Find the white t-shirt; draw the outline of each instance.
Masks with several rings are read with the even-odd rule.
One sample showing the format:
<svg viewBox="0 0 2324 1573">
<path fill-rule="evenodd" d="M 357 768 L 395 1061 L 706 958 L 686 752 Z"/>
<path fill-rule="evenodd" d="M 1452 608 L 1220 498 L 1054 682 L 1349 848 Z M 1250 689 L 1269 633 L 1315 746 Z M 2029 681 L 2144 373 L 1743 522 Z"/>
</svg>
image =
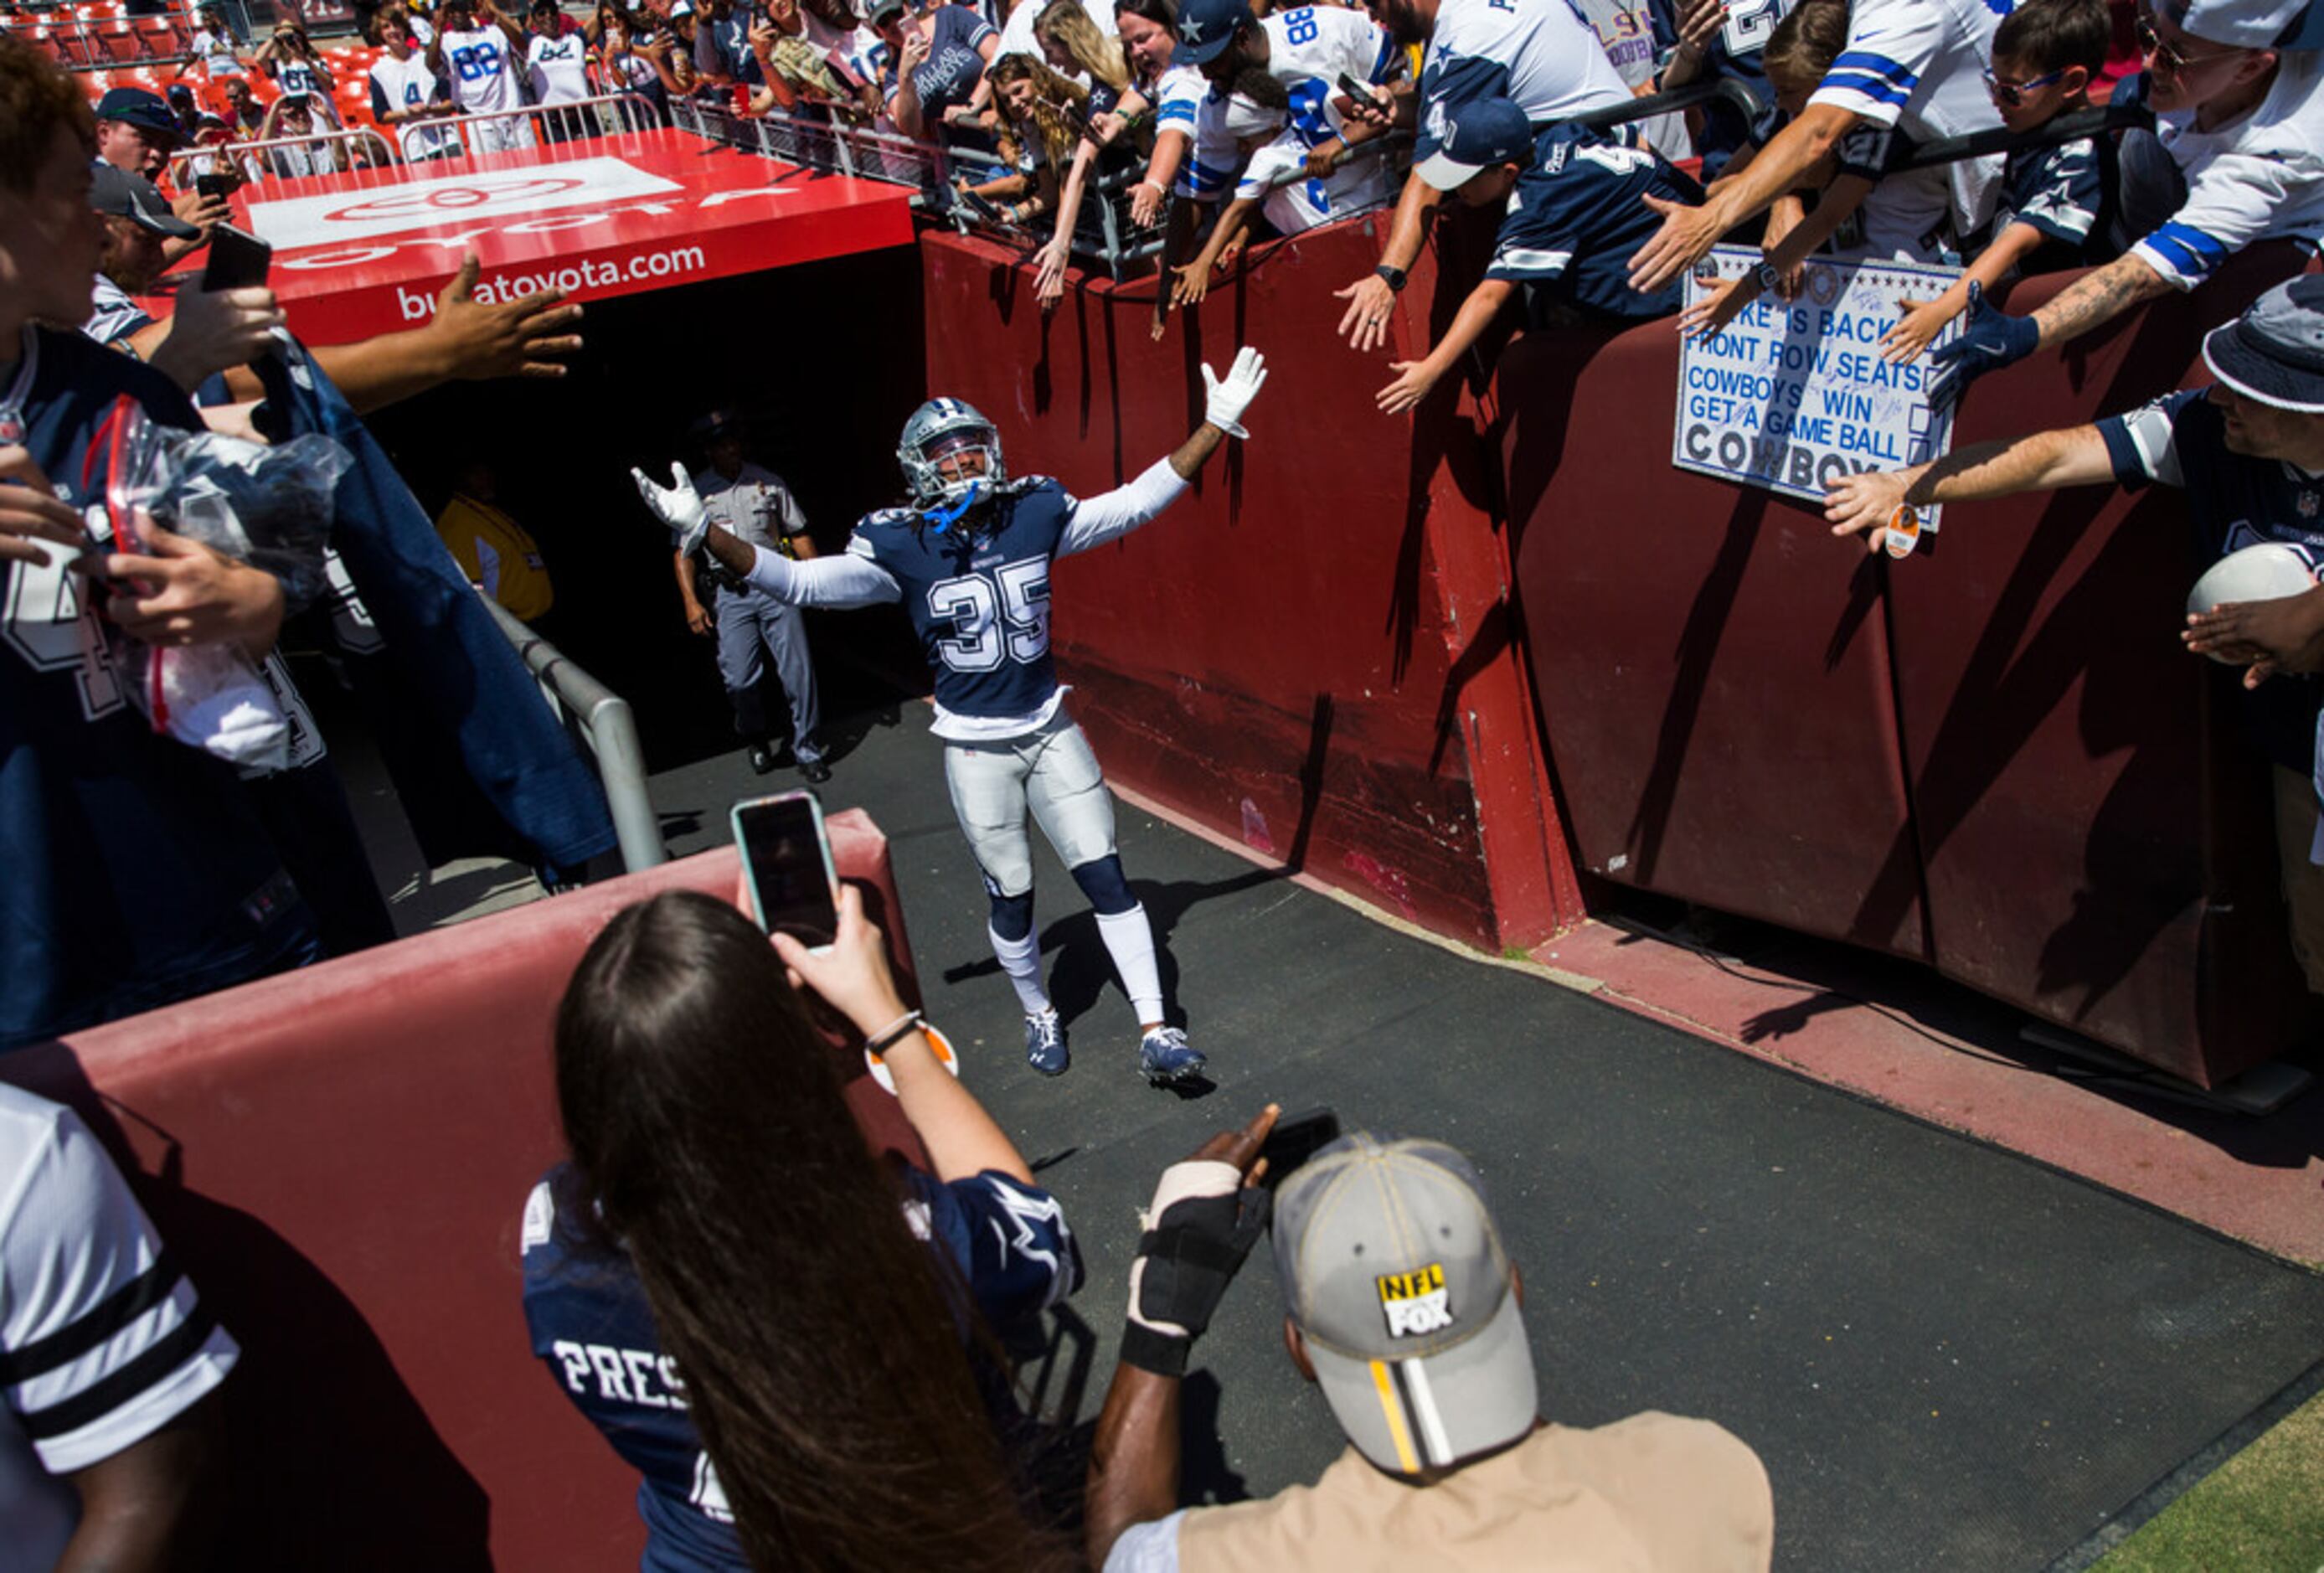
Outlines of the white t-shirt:
<svg viewBox="0 0 2324 1573">
<path fill-rule="evenodd" d="M 1415 150 L 1416 161 L 1434 152 L 1434 135 L 1425 126 L 1426 109 L 1485 93 L 1506 97 L 1518 104 L 1536 128 L 1591 110 L 1627 101 L 1632 95 L 1589 24 L 1566 0 L 1443 0 L 1423 63 L 1424 148 Z"/>
<path fill-rule="evenodd" d="M 584 33 L 573 32 L 554 39 L 537 33 L 530 38 L 526 57 L 527 79 L 536 103 L 546 105 L 573 102 L 590 96 L 586 74 L 587 41 Z"/>
<path fill-rule="evenodd" d="M 44 1569 L 52 1566 L 77 1525 L 78 1504 L 73 1489 L 60 1478 L 108 1458 L 152 1433 L 219 1384 L 239 1356 L 233 1337 L 209 1320 L 191 1283 L 163 1259 L 161 1241 L 97 1142 L 71 1110 L 0 1083 L 0 1358 L 11 1378 L 0 1420 L 0 1569 Z M 104 1411 L 84 1419 L 70 1411 L 148 1356 L 160 1366 L 133 1392 L 104 1394 Z M 118 1295 L 134 1304 L 148 1277 L 159 1292 L 150 1305 L 106 1333 L 107 1302 Z M 75 1331 L 96 1333 L 87 1348 L 77 1347 Z"/>
<path fill-rule="evenodd" d="M 521 106 L 516 78 L 510 58 L 510 40 L 498 26 L 465 31 L 444 30 L 441 47 L 452 102 L 464 111 L 482 113 L 516 109 Z"/>
<path fill-rule="evenodd" d="M 424 106 L 435 99 L 440 84 L 417 49 L 401 61 L 383 53 L 370 69 L 374 116 L 384 110 L 399 113 Z M 395 126 L 401 154 L 407 160 L 434 157 L 459 145 L 456 133 L 438 124 L 421 122 Z"/>
<path fill-rule="evenodd" d="M 1983 0 L 1853 0 L 1846 44 L 1809 102 L 1843 107 L 1875 126 L 1890 127 L 1917 143 L 1997 128 L 2002 125 L 1982 78 L 1999 17 Z M 1985 226 L 1997 200 L 2005 159 L 1997 154 L 1884 179 L 1866 202 L 1866 228 L 1897 236 L 1952 228 L 1960 239 Z"/>
<path fill-rule="evenodd" d="M 2318 91 L 2324 76 L 2315 51 L 2285 51 L 2279 56 L 2276 79 L 2261 105 L 2247 116 L 2213 132 L 2196 131 L 2191 114 L 2159 116 L 2156 135 L 2183 172 L 2189 185 L 2186 199 L 2172 217 L 2137 243 L 2131 251 L 2179 289 L 2191 290 L 2227 257 L 2255 241 L 2295 236 L 2314 243 L 2324 227 L 2324 96 Z"/>
</svg>

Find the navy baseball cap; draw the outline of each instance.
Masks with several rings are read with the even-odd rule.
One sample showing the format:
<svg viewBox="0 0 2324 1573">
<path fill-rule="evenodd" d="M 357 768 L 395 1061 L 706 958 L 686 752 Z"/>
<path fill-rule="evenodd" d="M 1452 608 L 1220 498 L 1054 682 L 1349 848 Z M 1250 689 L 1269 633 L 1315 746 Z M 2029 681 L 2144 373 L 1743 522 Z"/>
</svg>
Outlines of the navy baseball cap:
<svg viewBox="0 0 2324 1573">
<path fill-rule="evenodd" d="M 114 165 L 99 161 L 93 167 L 91 206 L 97 213 L 129 218 L 148 231 L 170 238 L 190 239 L 198 237 L 202 231 L 176 217 L 153 184 L 142 177 L 121 171 Z"/>
<path fill-rule="evenodd" d="M 1412 172 L 1438 191 L 1453 191 L 1485 168 L 1506 162 L 1530 167 L 1536 140 L 1528 117 L 1518 105 L 1505 97 L 1471 98 L 1455 106 L 1441 102 L 1429 107 Z"/>
<path fill-rule="evenodd" d="M 1255 22 L 1249 0 L 1183 0 L 1178 8 L 1176 33 L 1178 41 L 1173 51 L 1172 63 L 1178 66 L 1199 66 L 1213 60 L 1231 45 L 1240 29 Z"/>
<path fill-rule="evenodd" d="M 156 135 L 180 142 L 184 133 L 161 97 L 142 88 L 124 87 L 109 89 L 98 103 L 95 117 L 99 121 L 117 121 L 133 125 Z"/>
<path fill-rule="evenodd" d="M 2302 275 L 2266 291 L 2236 320 L 2215 328 L 2206 336 L 2202 348 L 2204 361 L 2217 377 L 2237 393 L 2264 404 L 2300 412 L 2324 414 L 2324 276 Z"/>
</svg>

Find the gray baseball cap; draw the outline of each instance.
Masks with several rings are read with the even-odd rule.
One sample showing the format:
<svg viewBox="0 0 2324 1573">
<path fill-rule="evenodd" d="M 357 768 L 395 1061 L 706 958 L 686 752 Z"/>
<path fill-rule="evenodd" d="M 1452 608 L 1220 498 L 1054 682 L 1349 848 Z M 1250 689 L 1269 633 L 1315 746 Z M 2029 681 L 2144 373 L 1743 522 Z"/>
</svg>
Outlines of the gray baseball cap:
<svg viewBox="0 0 2324 1573">
<path fill-rule="evenodd" d="M 1326 1145 L 1283 1182 L 1274 1207 L 1273 1246 L 1286 1307 L 1304 1337 L 1323 1394 L 1352 1443 L 1382 1470 L 1410 1476 L 1514 1442 L 1534 1427 L 1539 1411 L 1534 1367 L 1506 1253 L 1475 1170 L 1459 1151 L 1428 1139 L 1389 1140 L 1358 1132 Z"/>
<path fill-rule="evenodd" d="M 177 218 L 165 199 L 150 181 L 100 161 L 92 169 L 91 206 L 97 213 L 126 217 L 150 232 L 168 238 L 192 239 L 202 234 L 198 227 Z"/>
<path fill-rule="evenodd" d="M 2324 275 L 2301 275 L 2266 291 L 2236 320 L 2209 330 L 2202 345 L 2203 358 L 2213 374 L 2235 391 L 2264 404 L 2301 412 L 2324 413 Z"/>
</svg>

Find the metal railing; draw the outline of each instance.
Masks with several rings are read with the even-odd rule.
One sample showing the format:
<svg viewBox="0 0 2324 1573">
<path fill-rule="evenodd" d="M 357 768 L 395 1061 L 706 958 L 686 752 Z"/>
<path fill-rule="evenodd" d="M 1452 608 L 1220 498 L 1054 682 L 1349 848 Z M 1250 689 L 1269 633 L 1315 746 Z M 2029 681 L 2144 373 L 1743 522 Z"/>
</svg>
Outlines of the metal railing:
<svg viewBox="0 0 2324 1573">
<path fill-rule="evenodd" d="M 550 708 L 595 759 L 625 870 L 634 872 L 669 861 L 658 815 L 652 807 L 633 712 L 629 703 L 571 662 L 480 589 L 478 597 L 533 674 Z"/>
<path fill-rule="evenodd" d="M 367 127 L 329 130 L 183 149 L 171 158 L 168 172 L 176 189 L 186 190 L 194 176 L 228 167 L 243 176 L 247 191 L 262 199 L 272 196 L 284 182 L 318 174 L 353 175 L 358 187 L 401 184 L 427 172 L 449 172 L 478 154 L 507 147 L 645 132 L 661 125 L 651 101 L 640 95 L 615 92 L 550 106 L 533 106 L 484 115 L 440 117 L 383 130 Z M 528 121 L 523 142 L 500 130 L 478 134 L 474 127 L 511 125 Z"/>
</svg>

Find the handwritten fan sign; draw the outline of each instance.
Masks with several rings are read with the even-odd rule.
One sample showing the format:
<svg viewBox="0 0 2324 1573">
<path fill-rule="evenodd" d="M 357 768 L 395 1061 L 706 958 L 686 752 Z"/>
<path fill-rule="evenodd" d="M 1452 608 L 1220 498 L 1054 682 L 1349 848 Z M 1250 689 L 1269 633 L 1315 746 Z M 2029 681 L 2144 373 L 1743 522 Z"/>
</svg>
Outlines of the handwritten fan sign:
<svg viewBox="0 0 2324 1573">
<path fill-rule="evenodd" d="M 1932 413 L 1925 389 L 1934 375 L 1926 353 L 1904 365 L 1882 358 L 1879 343 L 1902 317 L 1901 301 L 1933 300 L 1958 278 L 1957 270 L 1912 264 L 1810 262 L 1799 297 L 1788 303 L 1768 293 L 1744 309 L 1716 338 L 1683 346 L 1672 458 L 1675 467 L 1821 504 L 1828 482 L 1846 474 L 1923 463 L 1947 451 L 1952 412 Z M 1700 299 L 1712 282 L 1745 274 L 1760 261 L 1757 251 L 1720 246 L 1706 258 L 1688 282 L 1688 304 Z M 1958 318 L 1934 342 L 1948 343 L 1961 328 Z M 1921 528 L 1935 529 L 1937 509 L 1922 512 Z"/>
</svg>

